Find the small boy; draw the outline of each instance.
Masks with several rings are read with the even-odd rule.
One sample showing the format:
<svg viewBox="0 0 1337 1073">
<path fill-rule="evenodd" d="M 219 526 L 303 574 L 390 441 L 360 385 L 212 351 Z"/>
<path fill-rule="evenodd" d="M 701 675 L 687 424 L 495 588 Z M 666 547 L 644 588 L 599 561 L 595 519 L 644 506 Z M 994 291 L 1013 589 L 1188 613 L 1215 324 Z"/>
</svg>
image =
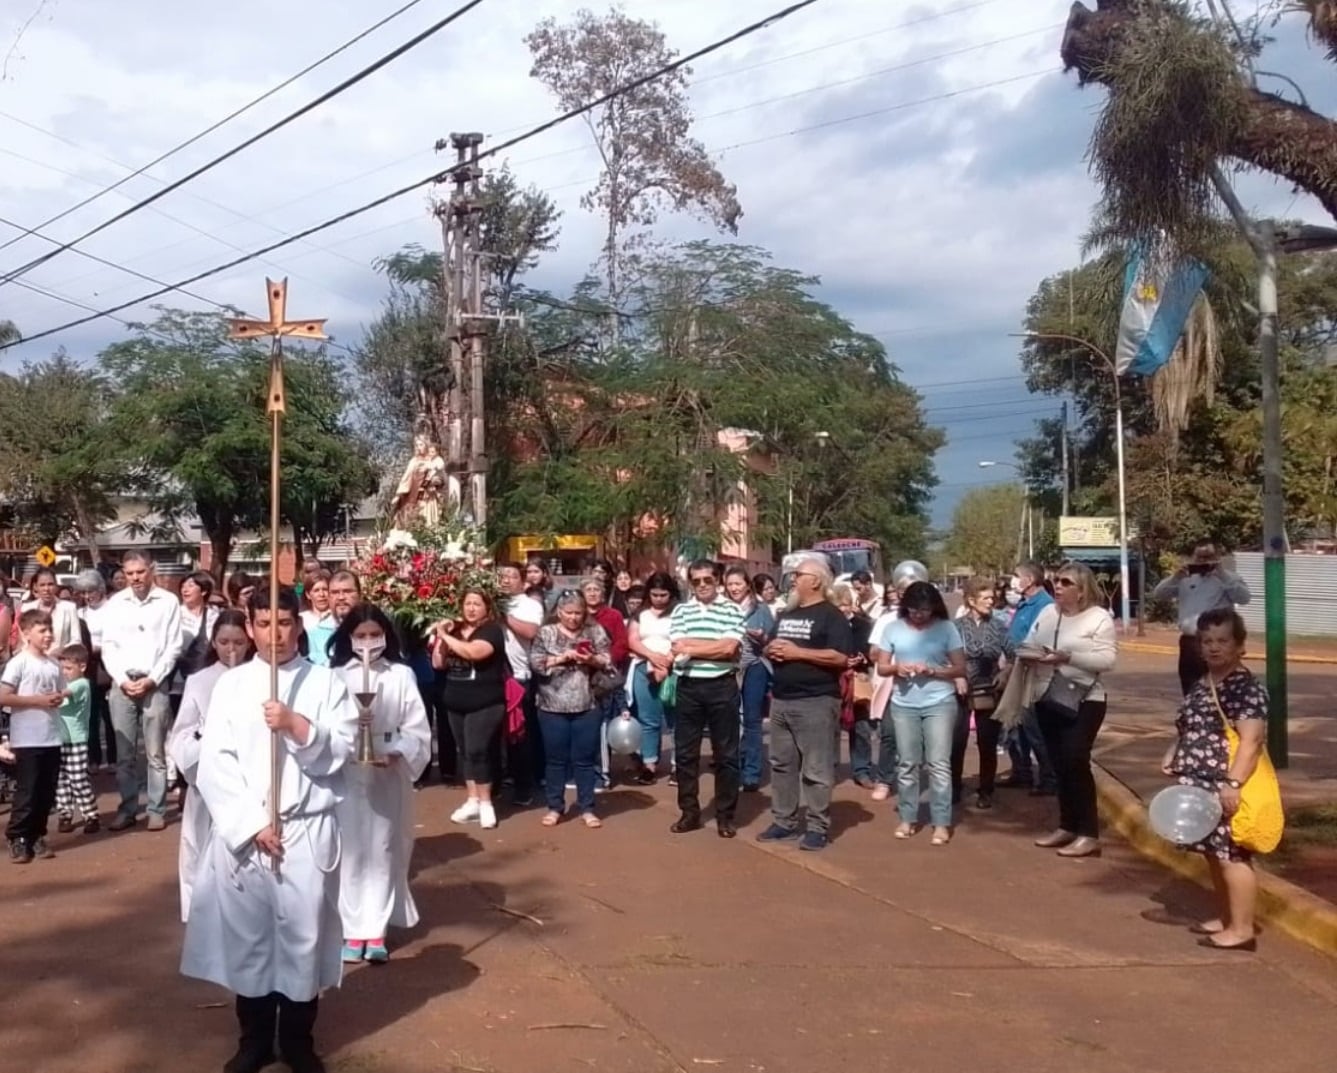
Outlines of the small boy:
<svg viewBox="0 0 1337 1073">
<path fill-rule="evenodd" d="M 12 863 L 28 864 L 37 856 L 47 858 L 55 856 L 46 843 L 47 824 L 54 805 L 61 758 L 61 737 L 56 713 L 65 698 L 60 665 L 47 654 L 54 639 L 51 614 L 34 607 L 20 614 L 19 627 L 24 643 L 23 650 L 6 665 L 0 677 L 0 704 L 11 708 L 10 744 L 14 754 L 17 786 L 6 831 Z"/>
<path fill-rule="evenodd" d="M 91 687 L 85 675 L 90 656 L 84 644 L 71 644 L 60 652 L 59 661 L 66 685 L 67 695 L 58 712 L 61 741 L 61 764 L 56 790 L 56 809 L 58 817 L 58 831 L 65 834 L 74 830 L 73 811 L 76 806 L 79 810 L 85 835 L 100 831 L 96 799 L 89 780 L 88 757 L 88 742 L 91 708 Z"/>
</svg>

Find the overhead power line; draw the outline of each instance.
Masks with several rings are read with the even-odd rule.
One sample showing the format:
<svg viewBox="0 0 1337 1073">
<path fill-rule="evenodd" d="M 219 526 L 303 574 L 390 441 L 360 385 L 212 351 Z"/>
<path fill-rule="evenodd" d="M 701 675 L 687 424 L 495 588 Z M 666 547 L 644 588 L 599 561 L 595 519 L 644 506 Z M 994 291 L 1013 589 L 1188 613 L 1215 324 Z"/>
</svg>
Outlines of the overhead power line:
<svg viewBox="0 0 1337 1073">
<path fill-rule="evenodd" d="M 36 225 L 32 230 L 39 231 L 103 197 L 199 141 L 257 106 L 355 45 L 424 0 L 408 0 L 408 2 L 294 74 L 189 138 L 84 199 Z M 0 250 L 6 249 L 24 236 L 19 236 L 0 244 Z M 28 122 L 13 116 L 6 116 L 15 122 L 41 130 Z"/>
<path fill-rule="evenodd" d="M 450 170 L 437 172 L 356 208 L 225 263 L 195 274 L 188 278 L 90 315 L 0 346 L 0 350 L 54 335 L 104 316 L 109 316 L 236 267 L 356 217 L 418 189 L 447 179 Z M 479 154 L 479 160 L 493 156 L 552 129 L 700 58 L 785 19 L 814 4 L 819 0 L 800 0 L 783 9 L 639 78 L 633 80 L 585 104 L 562 114 Z M 454 19 L 483 0 L 473 0 L 448 18 Z M 160 196 L 174 187 L 168 187 L 154 196 Z M 56 249 L 46 259 L 62 251 Z"/>
<path fill-rule="evenodd" d="M 311 101 L 232 148 L 79 236 L 61 244 L 55 249 L 17 268 L 0 279 L 0 285 L 8 283 L 153 203 L 324 104 L 367 78 L 439 32 L 480 4 L 484 0 L 469 0 L 452 12 L 409 40 Z"/>
</svg>

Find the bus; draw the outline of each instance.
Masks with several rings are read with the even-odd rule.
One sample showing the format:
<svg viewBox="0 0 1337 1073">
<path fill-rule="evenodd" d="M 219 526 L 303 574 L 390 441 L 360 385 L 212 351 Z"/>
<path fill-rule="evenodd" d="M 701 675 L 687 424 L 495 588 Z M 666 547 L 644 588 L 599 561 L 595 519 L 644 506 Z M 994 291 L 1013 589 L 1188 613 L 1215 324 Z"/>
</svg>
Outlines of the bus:
<svg viewBox="0 0 1337 1073">
<path fill-rule="evenodd" d="M 853 573 L 866 570 L 876 582 L 880 583 L 883 577 L 883 564 L 880 546 L 874 541 L 856 538 L 836 538 L 813 543 L 812 550 L 824 553 L 837 580 L 848 580 Z"/>
</svg>

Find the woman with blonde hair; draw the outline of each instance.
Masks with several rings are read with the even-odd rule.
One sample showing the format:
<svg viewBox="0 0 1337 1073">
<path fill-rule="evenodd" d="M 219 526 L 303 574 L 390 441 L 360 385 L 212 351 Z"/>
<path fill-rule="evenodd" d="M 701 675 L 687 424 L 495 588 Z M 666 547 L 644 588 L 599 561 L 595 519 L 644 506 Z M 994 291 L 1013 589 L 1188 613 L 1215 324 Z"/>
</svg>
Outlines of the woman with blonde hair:
<svg viewBox="0 0 1337 1073">
<path fill-rule="evenodd" d="M 1017 657 L 1034 665 L 1033 696 L 1037 720 L 1055 771 L 1060 816 L 1058 829 L 1035 842 L 1038 847 L 1055 849 L 1061 857 L 1075 858 L 1101 855 L 1095 783 L 1091 768 L 1091 751 L 1107 711 L 1107 695 L 1099 676 L 1113 669 L 1117 659 L 1117 638 L 1112 615 L 1102 606 L 1100 592 L 1090 568 L 1071 560 L 1061 566 L 1055 579 L 1054 604 L 1041 610 L 1026 639 L 1017 650 Z"/>
</svg>

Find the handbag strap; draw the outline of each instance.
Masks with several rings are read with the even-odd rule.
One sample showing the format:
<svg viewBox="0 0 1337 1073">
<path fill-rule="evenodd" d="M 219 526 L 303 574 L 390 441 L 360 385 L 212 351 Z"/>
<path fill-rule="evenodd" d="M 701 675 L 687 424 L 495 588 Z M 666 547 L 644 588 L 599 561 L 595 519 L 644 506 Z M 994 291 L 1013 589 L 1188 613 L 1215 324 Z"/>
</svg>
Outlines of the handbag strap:
<svg viewBox="0 0 1337 1073">
<path fill-rule="evenodd" d="M 1214 706 L 1222 721 L 1223 729 L 1228 741 L 1232 734 L 1238 739 L 1238 732 L 1234 726 L 1234 722 L 1227 714 L 1221 702 L 1216 683 L 1212 675 L 1209 671 L 1206 677 Z"/>
<path fill-rule="evenodd" d="M 1053 641 L 1050 647 L 1051 651 L 1057 651 L 1057 644 L 1062 622 L 1062 613 L 1056 605 L 1052 605 L 1056 613 L 1056 621 Z M 1096 688 L 1100 680 L 1101 675 L 1097 672 L 1083 695 L 1083 699 L 1089 696 Z M 1078 683 L 1072 681 L 1070 676 L 1062 674 L 1062 665 L 1054 665 L 1053 675 L 1070 681 L 1075 687 Z"/>
</svg>

